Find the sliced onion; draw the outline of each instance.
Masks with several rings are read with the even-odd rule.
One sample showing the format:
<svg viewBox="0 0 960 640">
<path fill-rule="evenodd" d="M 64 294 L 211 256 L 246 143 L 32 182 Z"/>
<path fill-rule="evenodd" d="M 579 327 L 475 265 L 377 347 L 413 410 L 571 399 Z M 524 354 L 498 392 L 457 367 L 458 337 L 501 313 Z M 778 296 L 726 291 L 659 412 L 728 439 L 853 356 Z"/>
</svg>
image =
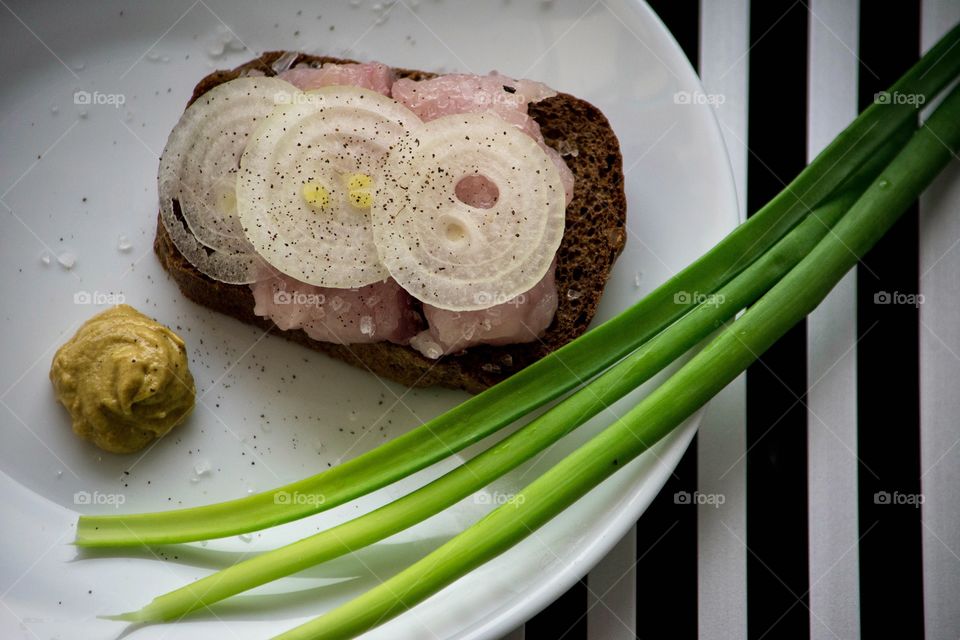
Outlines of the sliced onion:
<svg viewBox="0 0 960 640">
<path fill-rule="evenodd" d="M 483 113 L 445 116 L 426 123 L 393 149 L 389 160 L 390 175 L 376 195 L 373 216 L 374 236 L 383 264 L 400 285 L 419 300 L 439 308 L 455 311 L 482 309 L 503 303 L 532 288 L 547 272 L 563 236 L 565 219 L 565 197 L 558 169 L 534 140 L 494 114 Z M 457 186 L 461 179 L 484 176 L 497 188 L 496 200 L 488 207 L 473 207 L 457 198 Z"/>
<path fill-rule="evenodd" d="M 297 89 L 286 81 L 262 77 L 243 77 L 221 84 L 204 94 L 186 110 L 171 133 L 160 161 L 158 180 L 161 219 L 176 247 L 193 266 L 215 280 L 235 284 L 253 282 L 261 262 L 246 238 L 236 214 L 235 184 L 240 158 L 251 134 L 273 110 L 276 102 L 290 102 Z"/>
<path fill-rule="evenodd" d="M 412 128 L 420 126 L 420 119 L 404 106 L 376 92 L 356 87 L 331 86 L 300 94 L 302 98 L 273 112 L 244 152 L 237 184 L 238 213 L 249 242 L 268 263 L 287 275 L 316 286 L 344 288 L 360 287 L 389 277 L 379 259 L 371 227 L 369 205 L 384 173 L 386 152 Z"/>
</svg>

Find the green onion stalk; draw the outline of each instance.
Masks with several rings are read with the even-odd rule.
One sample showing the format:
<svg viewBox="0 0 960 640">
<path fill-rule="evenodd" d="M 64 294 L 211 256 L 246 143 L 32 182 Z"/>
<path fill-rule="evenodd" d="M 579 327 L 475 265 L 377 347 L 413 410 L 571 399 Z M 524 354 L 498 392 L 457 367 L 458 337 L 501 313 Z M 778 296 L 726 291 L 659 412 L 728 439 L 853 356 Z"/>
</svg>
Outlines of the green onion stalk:
<svg viewBox="0 0 960 640">
<path fill-rule="evenodd" d="M 468 447 L 585 383 L 659 334 L 693 308 L 696 301 L 678 304 L 677 292 L 716 293 L 767 252 L 815 209 L 850 186 L 851 182 L 917 115 L 910 104 L 875 104 L 869 107 L 775 198 L 703 256 L 632 307 L 514 375 L 438 417 L 362 455 L 316 475 L 267 492 L 213 505 L 143 514 L 80 516 L 75 543 L 82 547 L 112 547 L 169 544 L 224 537 L 267 528 L 332 508 L 388 485 Z M 955 27 L 889 90 L 924 97 L 920 103 L 928 103 L 960 74 L 960 27 Z M 280 496 L 294 493 L 318 499 L 286 502 Z"/>
<path fill-rule="evenodd" d="M 772 288 L 657 389 L 619 419 L 519 492 L 515 499 L 497 509 L 419 561 L 369 591 L 322 616 L 277 636 L 277 640 L 328 640 L 351 637 L 396 616 L 524 539 L 669 433 L 740 374 L 788 330 L 812 311 L 837 283 L 884 234 L 960 149 L 960 90 L 955 88 L 829 233 Z"/>
<path fill-rule="evenodd" d="M 211 605 L 220 600 L 372 544 L 416 524 L 462 500 L 539 453 L 656 374 L 708 336 L 746 306 L 753 303 L 819 242 L 854 202 L 861 191 L 851 191 L 817 209 L 748 269 L 667 329 L 575 393 L 503 440 L 436 480 L 372 512 L 315 535 L 239 563 L 159 597 L 138 612 L 122 615 L 118 619 L 141 622 L 178 619 L 191 611 Z"/>
</svg>

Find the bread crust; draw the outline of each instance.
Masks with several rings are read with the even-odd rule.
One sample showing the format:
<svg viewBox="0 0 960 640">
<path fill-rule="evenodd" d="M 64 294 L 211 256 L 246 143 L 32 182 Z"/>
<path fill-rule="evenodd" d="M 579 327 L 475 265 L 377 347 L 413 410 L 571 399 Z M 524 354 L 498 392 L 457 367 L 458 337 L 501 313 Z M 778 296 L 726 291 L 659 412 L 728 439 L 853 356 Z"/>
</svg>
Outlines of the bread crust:
<svg viewBox="0 0 960 640">
<path fill-rule="evenodd" d="M 566 162 L 576 177 L 573 197 L 566 209 L 566 231 L 557 255 L 556 279 L 559 305 L 553 323 L 537 342 L 499 346 L 477 345 L 460 354 L 430 360 L 411 348 L 386 342 L 367 344 L 338 345 L 310 339 L 302 330 L 283 331 L 275 327 L 271 321 L 253 314 L 254 300 L 249 285 L 232 285 L 214 281 L 194 268 L 175 247 L 159 217 L 154 252 L 186 297 L 197 303 L 283 337 L 406 386 L 436 386 L 480 392 L 583 334 L 595 313 L 608 276 L 625 243 L 626 198 L 624 192 L 622 160 L 618 140 L 604 115 L 590 103 L 563 92 L 529 106 L 529 114 L 538 122 L 547 144 L 564 153 Z M 268 52 L 234 69 L 215 71 L 198 82 L 188 105 L 215 86 L 255 69 L 272 76 L 271 64 L 286 52 Z M 330 57 L 299 54 L 293 64 L 349 63 L 354 61 Z M 431 72 L 395 68 L 396 76 L 422 80 L 436 76 Z"/>
</svg>

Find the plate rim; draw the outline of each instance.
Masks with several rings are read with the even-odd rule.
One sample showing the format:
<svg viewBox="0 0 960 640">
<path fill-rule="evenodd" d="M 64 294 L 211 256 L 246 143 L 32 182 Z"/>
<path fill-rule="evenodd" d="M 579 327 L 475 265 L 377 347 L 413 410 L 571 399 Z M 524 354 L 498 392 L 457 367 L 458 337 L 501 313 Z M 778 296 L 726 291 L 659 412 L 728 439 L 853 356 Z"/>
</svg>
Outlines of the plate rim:
<svg viewBox="0 0 960 640">
<path fill-rule="evenodd" d="M 577 544 L 576 553 L 538 582 L 537 587 L 526 591 L 506 603 L 506 607 L 495 608 L 489 618 L 467 624 L 450 637 L 478 639 L 497 637 L 510 632 L 555 600 L 595 566 L 639 519 L 662 488 L 688 447 L 700 424 L 705 409 L 700 409 L 694 416 L 667 437 L 672 439 L 664 456 L 668 464 L 660 465 L 664 471 L 632 484 L 630 493 L 622 496 L 618 504 L 624 506 L 606 519 L 601 531 Z M 643 18 L 668 45 L 670 67 L 680 75 L 682 88 L 703 90 L 692 66 L 673 36 L 645 0 L 619 0 L 618 4 L 624 5 L 643 14 Z M 735 185 L 732 167 L 724 146 L 715 110 L 706 108 L 712 120 L 711 133 L 721 143 L 708 145 L 717 148 L 717 154 L 710 153 L 712 164 L 718 162 L 718 177 L 729 185 Z M 34 502 L 38 497 L 41 501 L 30 506 L 38 511 L 54 517 L 70 514 L 74 519 L 78 512 L 63 506 L 31 490 L 0 468 L 0 486 L 10 481 L 30 493 Z M 733 187 L 733 203 L 718 204 L 718 211 L 730 213 L 730 230 L 739 222 L 736 191 Z"/>
</svg>

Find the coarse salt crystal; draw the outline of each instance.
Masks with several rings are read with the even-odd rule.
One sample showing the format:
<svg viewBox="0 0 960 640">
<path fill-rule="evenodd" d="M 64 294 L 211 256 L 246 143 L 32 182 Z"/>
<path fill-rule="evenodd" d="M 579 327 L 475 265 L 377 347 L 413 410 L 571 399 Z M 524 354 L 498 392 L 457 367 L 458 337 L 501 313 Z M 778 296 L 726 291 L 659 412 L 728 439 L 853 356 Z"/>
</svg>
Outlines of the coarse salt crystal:
<svg viewBox="0 0 960 640">
<path fill-rule="evenodd" d="M 373 319 L 371 316 L 361 316 L 360 323 L 359 327 L 362 334 L 366 336 L 373 336 L 374 332 L 374 328 Z"/>
<path fill-rule="evenodd" d="M 57 259 L 58 263 L 63 267 L 68 270 L 72 269 L 75 265 L 77 259 L 75 254 L 71 252 L 67 251 L 60 254 Z"/>
</svg>

